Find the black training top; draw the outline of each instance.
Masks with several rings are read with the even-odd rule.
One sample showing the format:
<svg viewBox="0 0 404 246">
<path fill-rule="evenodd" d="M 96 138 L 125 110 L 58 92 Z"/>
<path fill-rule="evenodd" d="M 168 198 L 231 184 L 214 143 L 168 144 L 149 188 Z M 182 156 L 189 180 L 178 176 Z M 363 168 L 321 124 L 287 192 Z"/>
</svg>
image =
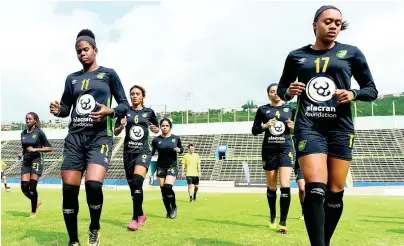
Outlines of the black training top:
<svg viewBox="0 0 404 246">
<path fill-rule="evenodd" d="M 257 135 L 265 132 L 262 146 L 263 150 L 268 149 L 283 149 L 287 145 L 292 145 L 291 130 L 287 125 L 286 121 L 289 119 L 293 121 L 295 110 L 293 107 L 284 104 L 280 106 L 275 107 L 268 104 L 259 107 L 256 113 L 252 129 L 252 134 Z M 274 125 L 268 129 L 263 130 L 262 125 L 274 118 L 277 120 Z"/>
<path fill-rule="evenodd" d="M 114 70 L 100 66 L 97 70 L 90 72 L 78 71 L 67 76 L 65 84 L 65 89 L 61 101 L 60 112 L 55 116 L 62 117 L 67 117 L 71 113 L 71 121 L 69 125 L 69 133 L 81 133 L 87 135 L 103 135 L 112 136 L 112 126 L 111 117 L 124 115 L 129 106 L 123 87 L 118 75 Z M 89 115 L 90 112 L 100 111 L 96 103 L 102 104 L 111 108 L 112 95 L 119 105 L 113 109 L 115 114 L 104 118 L 99 122 L 93 122 Z M 71 111 L 71 106 L 74 109 Z"/>
<path fill-rule="evenodd" d="M 37 158 L 41 158 L 41 152 L 29 152 L 25 150 L 29 147 L 36 148 L 48 147 L 52 147 L 48 140 L 45 134 L 41 129 L 37 128 L 35 128 L 32 132 L 28 133 L 28 129 L 21 132 L 21 140 L 23 152 L 23 159 L 26 161 L 31 161 Z"/>
<path fill-rule="evenodd" d="M 178 154 L 182 154 L 184 150 L 181 143 L 181 139 L 177 136 L 175 135 L 171 135 L 168 137 L 164 137 L 160 136 L 155 137 L 152 142 L 152 155 L 154 155 L 157 149 L 158 153 L 158 155 L 157 166 L 160 167 L 166 168 L 173 167 L 177 167 L 177 152 L 174 151 L 174 148 L 178 147 L 180 149 L 180 153 Z"/>
<path fill-rule="evenodd" d="M 376 88 L 367 62 L 363 54 L 357 47 L 336 42 L 330 50 L 313 50 L 310 45 L 300 48 L 289 53 L 285 63 L 283 73 L 278 86 L 278 94 L 284 101 L 293 99 L 287 94 L 287 90 L 290 84 L 298 79 L 298 81 L 306 84 L 305 90 L 298 98 L 298 103 L 295 121 L 295 131 L 310 129 L 314 129 L 322 131 L 345 131 L 352 132 L 354 129 L 350 104 L 338 104 L 337 98 L 332 96 L 336 89 L 340 89 L 351 90 L 351 77 L 353 76 L 360 86 L 360 90 L 352 90 L 354 94 L 355 100 L 370 101 L 377 99 L 378 92 Z"/>
<path fill-rule="evenodd" d="M 126 113 L 127 123 L 125 130 L 126 133 L 124 143 L 124 154 L 131 153 L 135 154 L 146 153 L 150 154 L 151 152 L 149 130 L 150 122 L 158 128 L 158 123 L 157 118 L 154 111 L 150 108 L 143 107 L 141 110 L 134 110 L 130 107 Z M 121 119 L 124 117 L 118 117 L 115 127 L 119 127 L 121 124 Z"/>
</svg>

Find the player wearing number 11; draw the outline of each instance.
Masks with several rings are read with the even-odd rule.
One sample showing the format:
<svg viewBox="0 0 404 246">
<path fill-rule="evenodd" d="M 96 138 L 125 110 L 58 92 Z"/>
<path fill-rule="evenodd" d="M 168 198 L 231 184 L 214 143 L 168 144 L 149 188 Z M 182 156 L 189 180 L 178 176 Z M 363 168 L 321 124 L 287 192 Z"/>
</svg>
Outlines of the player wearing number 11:
<svg viewBox="0 0 404 246">
<path fill-rule="evenodd" d="M 290 52 L 286 60 L 283 72 L 278 88 L 278 95 L 284 100 L 291 100 L 294 96 L 298 96 L 298 103 L 295 121 L 295 134 L 297 142 L 297 155 L 306 183 L 305 187 L 306 193 L 303 206 L 306 228 L 312 245 L 320 246 L 329 245 L 331 237 L 342 214 L 344 185 L 352 157 L 352 151 L 354 136 L 354 129 L 351 111 L 351 100 L 372 101 L 376 99 L 378 94 L 367 62 L 363 54 L 357 47 L 341 43 L 335 41 L 340 31 L 346 29 L 347 25 L 343 18 L 340 10 L 333 6 L 322 6 L 315 14 L 313 25 L 316 40 L 314 45 L 308 45 Z M 351 79 L 352 75 L 360 86 L 359 90 L 351 89 Z"/>
<path fill-rule="evenodd" d="M 63 214 L 70 240 L 68 245 L 79 245 L 77 222 L 77 216 L 79 209 L 78 198 L 82 176 L 85 170 L 85 186 L 88 206 L 90 211 L 91 223 L 89 227 L 89 233 L 88 244 L 93 246 L 99 245 L 100 237 L 100 219 L 103 202 L 102 186 L 111 157 L 113 142 L 111 118 L 125 114 L 129 107 L 122 84 L 117 74 L 114 70 L 97 65 L 96 58 L 98 51 L 93 32 L 86 29 L 79 32 L 75 44 L 77 56 L 83 67 L 80 71 L 68 75 L 65 84 L 65 89 L 60 103 L 56 101 L 50 103 L 50 112 L 58 117 L 67 117 L 71 113 L 71 122 L 69 126 L 69 131 L 64 143 L 63 162 L 61 166 L 63 186 Z M 113 96 L 118 104 L 114 109 L 110 109 Z"/>
</svg>

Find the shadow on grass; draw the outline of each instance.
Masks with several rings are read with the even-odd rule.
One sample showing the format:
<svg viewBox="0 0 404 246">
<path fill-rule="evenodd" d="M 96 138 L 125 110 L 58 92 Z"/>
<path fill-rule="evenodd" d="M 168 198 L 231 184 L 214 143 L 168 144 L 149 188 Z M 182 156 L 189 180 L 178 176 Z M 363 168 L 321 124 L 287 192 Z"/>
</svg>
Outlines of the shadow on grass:
<svg viewBox="0 0 404 246">
<path fill-rule="evenodd" d="M 235 221 L 229 220 L 218 220 L 200 219 L 196 219 L 196 221 L 203 222 L 213 223 L 220 224 L 231 225 L 247 227 L 254 228 L 263 228 L 267 229 L 270 227 L 260 224 L 249 224 Z"/>
<path fill-rule="evenodd" d="M 13 211 L 7 211 L 4 213 L 15 217 L 24 217 L 28 218 L 30 214 L 29 212 Z"/>
<path fill-rule="evenodd" d="M 388 230 L 385 231 L 395 233 L 402 234 L 404 235 L 404 229 L 401 230 L 397 229 L 392 229 Z"/>
<path fill-rule="evenodd" d="M 218 239 L 208 238 L 191 238 L 187 239 L 189 240 L 196 244 L 197 245 L 205 246 L 206 245 L 213 245 L 230 246 L 239 246 L 242 244 L 237 244 L 233 242 L 229 241 L 217 240 Z"/>
<path fill-rule="evenodd" d="M 384 223 L 395 224 L 404 225 L 404 222 L 400 221 L 395 221 L 379 220 L 373 220 L 361 219 L 360 221 L 372 223 Z"/>
<path fill-rule="evenodd" d="M 69 241 L 67 232 L 56 232 L 40 230 L 32 230 L 31 228 L 27 228 L 25 232 L 24 238 L 28 237 L 32 237 L 36 239 L 34 240 L 40 245 L 64 245 Z"/>
<path fill-rule="evenodd" d="M 404 219 L 404 217 L 387 216 L 382 216 L 366 215 L 361 215 L 361 217 L 377 218 L 386 219 Z"/>
</svg>

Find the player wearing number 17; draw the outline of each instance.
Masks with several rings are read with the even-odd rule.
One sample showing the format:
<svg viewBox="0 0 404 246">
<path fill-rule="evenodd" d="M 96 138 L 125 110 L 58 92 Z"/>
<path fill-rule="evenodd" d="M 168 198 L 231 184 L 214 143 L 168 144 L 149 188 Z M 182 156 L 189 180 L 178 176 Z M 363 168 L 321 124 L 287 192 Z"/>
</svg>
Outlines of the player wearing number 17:
<svg viewBox="0 0 404 246">
<path fill-rule="evenodd" d="M 298 96 L 298 103 L 295 121 L 295 134 L 297 142 L 297 156 L 306 182 L 305 187 L 306 194 L 303 207 L 307 232 L 312 245 L 320 246 L 328 245 L 342 213 L 344 185 L 352 157 L 352 150 L 354 139 L 354 129 L 351 111 L 351 101 L 357 100 L 366 101 L 372 101 L 376 99 L 378 94 L 367 62 L 363 54 L 357 47 L 341 43 L 335 41 L 340 31 L 346 29 L 347 25 L 343 18 L 340 10 L 333 6 L 323 6 L 316 11 L 313 23 L 313 28 L 316 39 L 314 45 L 308 45 L 289 53 L 278 88 L 278 95 L 284 100 L 291 100 L 294 96 Z M 359 90 L 351 89 L 351 79 L 352 75 L 360 86 Z"/>
<path fill-rule="evenodd" d="M 112 69 L 98 66 L 96 62 L 97 48 L 94 33 L 86 29 L 79 32 L 75 44 L 77 56 L 83 67 L 80 71 L 68 75 L 65 84 L 65 89 L 60 103 L 56 101 L 50 103 L 50 112 L 58 117 L 67 117 L 71 113 L 71 120 L 68 134 L 65 140 L 61 172 L 63 184 L 63 214 L 70 240 L 68 245 L 79 245 L 77 222 L 77 216 L 79 209 L 78 198 L 82 175 L 86 170 L 85 183 L 86 195 L 91 219 L 88 242 L 89 245 L 99 245 L 100 239 L 100 219 L 103 202 L 102 186 L 110 161 L 113 143 L 111 118 L 122 116 L 129 107 L 122 84 L 116 72 Z M 114 109 L 110 109 L 113 96 L 118 104 Z"/>
</svg>

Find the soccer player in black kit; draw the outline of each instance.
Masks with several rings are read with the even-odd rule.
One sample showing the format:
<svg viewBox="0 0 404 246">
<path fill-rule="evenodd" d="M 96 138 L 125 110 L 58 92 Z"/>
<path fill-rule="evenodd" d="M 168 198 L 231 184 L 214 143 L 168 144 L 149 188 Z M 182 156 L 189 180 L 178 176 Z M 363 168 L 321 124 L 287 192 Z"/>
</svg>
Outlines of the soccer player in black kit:
<svg viewBox="0 0 404 246">
<path fill-rule="evenodd" d="M 102 186 L 109 164 L 113 145 L 112 118 L 124 115 L 129 107 L 122 84 L 116 72 L 112 69 L 96 65 L 96 56 L 98 52 L 94 34 L 86 28 L 78 33 L 75 45 L 77 56 L 84 69 L 67 76 L 61 102 L 55 101 L 50 103 L 50 112 L 58 117 L 66 117 L 71 115 L 71 121 L 69 125 L 69 131 L 64 144 L 63 161 L 61 167 L 61 172 L 63 184 L 63 214 L 70 240 L 68 245 L 80 245 L 78 239 L 77 216 L 79 209 L 78 197 L 83 173 L 86 172 L 85 179 L 86 196 L 91 218 L 88 241 L 89 245 L 99 245 L 100 237 L 100 219 L 103 202 Z M 110 109 L 113 96 L 118 104 L 114 109 Z"/>
<path fill-rule="evenodd" d="M 22 153 L 18 156 L 21 158 L 21 189 L 23 193 L 31 202 L 31 213 L 29 218 L 35 218 L 37 208 L 42 204 L 38 200 L 37 183 L 42 174 L 44 165 L 43 158 L 43 152 L 50 152 L 53 150 L 44 132 L 40 128 L 40 121 L 38 115 L 33 112 L 29 112 L 26 116 L 26 120 L 27 130 L 24 130 L 21 134 Z"/>
<path fill-rule="evenodd" d="M 165 118 L 160 121 L 161 135 L 154 138 L 152 142 L 152 155 L 154 155 L 156 151 L 158 151 L 157 170 L 157 175 L 162 195 L 163 202 L 165 206 L 167 214 L 166 215 L 167 218 L 175 219 L 177 215 L 177 208 L 176 204 L 175 195 L 173 188 L 178 172 L 177 154 L 182 154 L 184 150 L 181 143 L 181 139 L 177 136 L 171 134 L 172 123 L 169 119 Z"/>
<path fill-rule="evenodd" d="M 279 173 L 281 190 L 280 205 L 281 214 L 280 219 L 278 232 L 283 233 L 287 233 L 286 221 L 290 205 L 291 198 L 290 191 L 290 178 L 294 165 L 295 153 L 294 144 L 292 140 L 293 122 L 294 108 L 284 104 L 277 94 L 277 84 L 275 83 L 268 86 L 267 91 L 268 96 L 271 103 L 259 107 L 256 113 L 252 129 L 252 135 L 258 135 L 265 131 L 262 147 L 262 153 L 263 167 L 265 171 L 267 182 L 267 198 L 270 211 L 270 228 L 276 228 L 276 204 L 277 178 Z"/>
<path fill-rule="evenodd" d="M 305 222 L 311 245 L 321 246 L 330 244 L 330 240 L 342 214 L 344 186 L 352 157 L 352 149 L 354 141 L 354 129 L 351 111 L 351 101 L 357 100 L 366 101 L 374 101 L 377 97 L 378 93 L 366 60 L 363 54 L 357 47 L 341 43 L 335 41 L 340 31 L 345 29 L 348 25 L 343 20 L 341 12 L 335 6 L 322 6 L 315 14 L 313 25 L 316 40 L 314 45 L 307 45 L 291 52 L 287 56 L 282 76 L 278 88 L 278 94 L 284 100 L 291 100 L 294 96 L 298 96 L 298 105 L 295 120 L 295 134 L 298 146 L 297 155 L 304 176 L 306 193 L 303 207 L 305 218 Z M 351 89 L 351 79 L 352 75 L 360 86 L 359 90 Z"/>
<path fill-rule="evenodd" d="M 144 103 L 143 101 L 146 93 L 143 87 L 136 85 L 130 89 L 130 98 L 133 106 L 128 110 L 124 116 L 117 119 L 114 131 L 114 135 L 119 135 L 123 129 L 125 129 L 124 150 L 123 156 L 125 172 L 130 189 L 133 203 L 133 214 L 132 219 L 127 228 L 133 231 L 137 230 L 146 220 L 146 216 L 144 215 L 142 206 L 143 200 L 143 182 L 151 161 L 151 148 L 149 140 L 149 127 L 152 132 L 157 133 L 159 132 L 157 118 L 154 111 L 150 108 L 144 107 Z"/>
</svg>

